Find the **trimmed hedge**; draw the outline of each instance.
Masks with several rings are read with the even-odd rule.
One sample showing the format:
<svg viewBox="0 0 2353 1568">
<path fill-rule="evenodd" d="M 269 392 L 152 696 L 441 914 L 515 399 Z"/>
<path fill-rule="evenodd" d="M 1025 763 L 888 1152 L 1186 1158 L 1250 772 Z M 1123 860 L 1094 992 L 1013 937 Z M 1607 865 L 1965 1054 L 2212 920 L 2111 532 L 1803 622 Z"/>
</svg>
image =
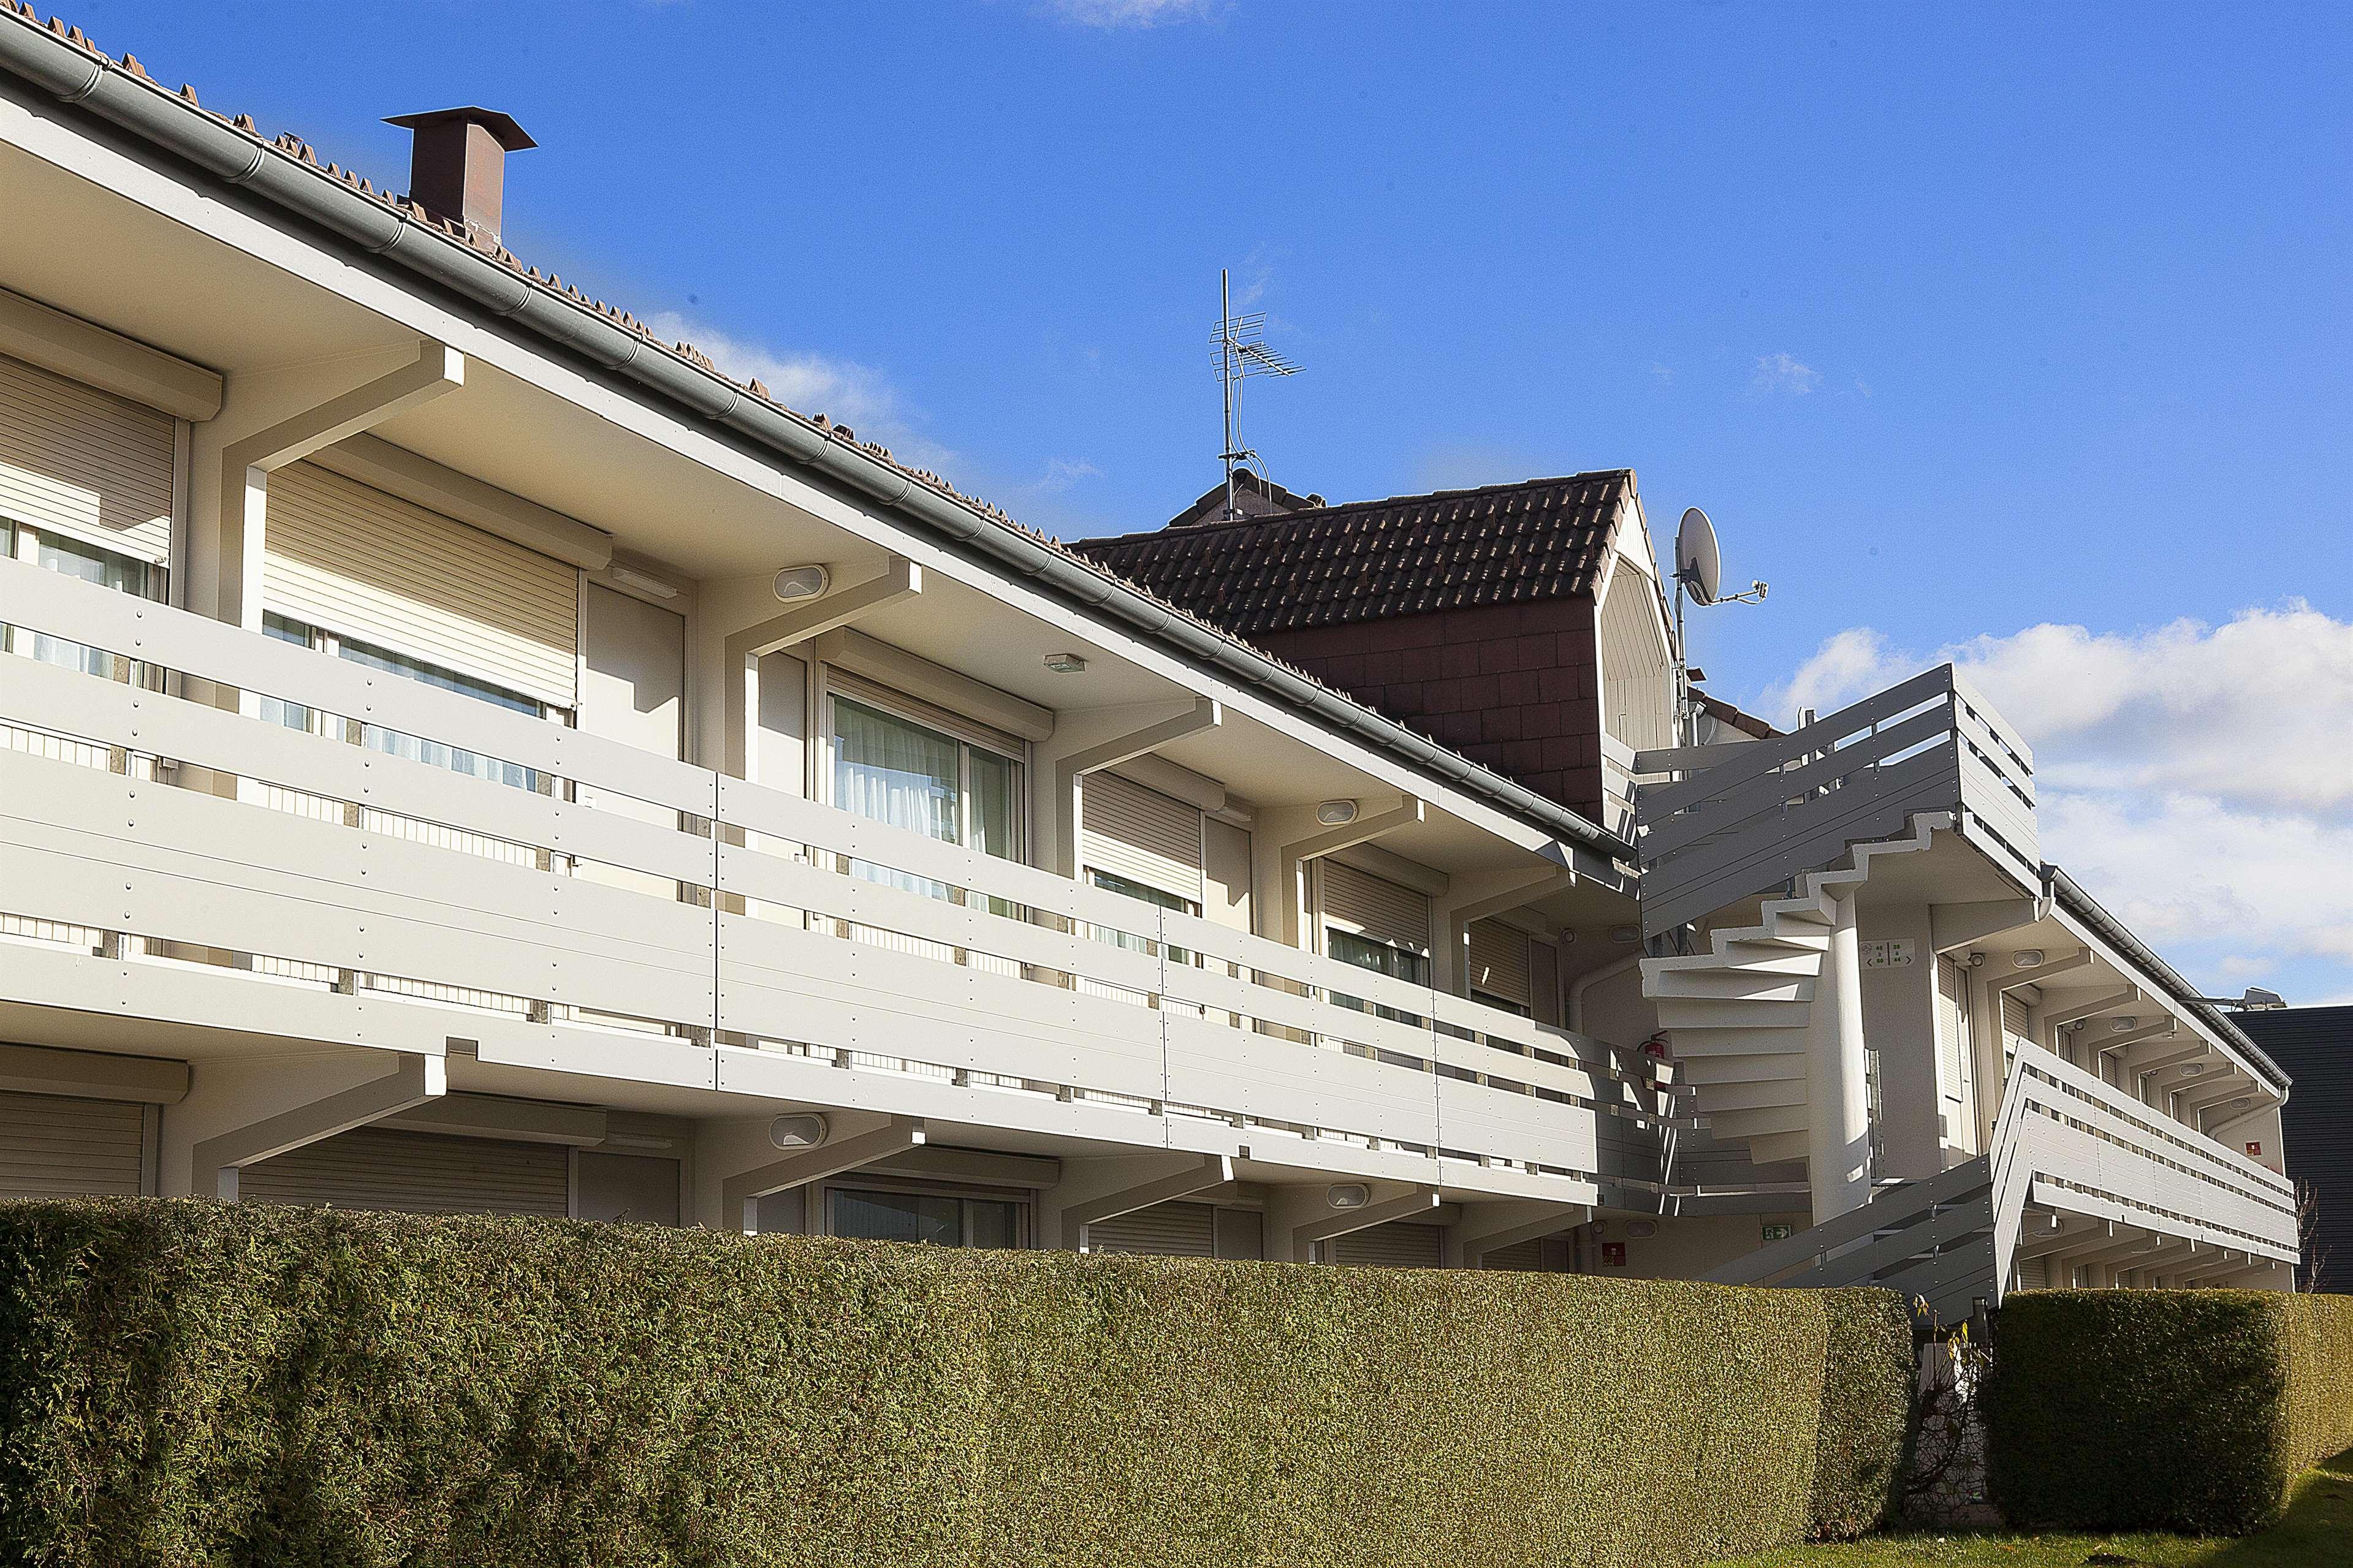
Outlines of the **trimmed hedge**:
<svg viewBox="0 0 2353 1568">
<path fill-rule="evenodd" d="M 2277 1519 L 2292 1479 L 2312 1464 L 2353 1445 L 2353 1298 L 2268 1291 L 2082 1290 L 2014 1294 L 2002 1309 L 1987 1403 L 1990 1492 L 2014 1525 L 2102 1531 L 2157 1528 L 2211 1534 L 2242 1534 Z"/>
<path fill-rule="evenodd" d="M 174 1201 L 0 1205 L 0 1561 L 52 1563 L 951 1564 L 1666 1565 L 1743 1553 L 1883 1516 L 1901 1455 L 1911 1363 L 1910 1328 L 1893 1293 L 1769 1291 L 1502 1273 L 1419 1272 L 937 1249 L 545 1221 L 417 1218 Z"/>
</svg>

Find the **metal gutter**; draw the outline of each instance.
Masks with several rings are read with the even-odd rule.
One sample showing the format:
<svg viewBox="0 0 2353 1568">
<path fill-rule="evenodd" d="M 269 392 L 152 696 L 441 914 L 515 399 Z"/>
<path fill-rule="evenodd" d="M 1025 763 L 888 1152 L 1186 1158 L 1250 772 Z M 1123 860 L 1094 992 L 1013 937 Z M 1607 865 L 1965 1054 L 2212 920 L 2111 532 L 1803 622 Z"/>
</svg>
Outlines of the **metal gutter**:
<svg viewBox="0 0 2353 1568">
<path fill-rule="evenodd" d="M 2125 957 L 2147 971 L 2169 994 L 2230 1044 L 2276 1087 L 2285 1091 L 2293 1083 L 2287 1073 L 2239 1026 L 2210 1004 L 2200 999 L 2200 993 L 2105 910 L 2062 868 L 2048 862 L 2042 867 L 2050 896 L 2062 910 L 2078 920 Z"/>
<path fill-rule="evenodd" d="M 1561 805 L 1451 751 L 1053 547 L 923 484 L 910 474 L 658 344 L 631 328 L 563 297 L 469 246 L 261 142 L 61 32 L 43 30 L 30 16 L 1 4 L 0 68 L 233 185 L 310 222 L 370 256 L 384 258 L 453 292 L 497 321 L 520 327 L 869 499 L 963 553 L 1033 581 L 1072 607 L 1107 616 L 1138 636 L 1308 715 L 1323 727 L 1431 775 L 1556 838 L 1607 858 L 1633 860 L 1633 846 Z"/>
</svg>

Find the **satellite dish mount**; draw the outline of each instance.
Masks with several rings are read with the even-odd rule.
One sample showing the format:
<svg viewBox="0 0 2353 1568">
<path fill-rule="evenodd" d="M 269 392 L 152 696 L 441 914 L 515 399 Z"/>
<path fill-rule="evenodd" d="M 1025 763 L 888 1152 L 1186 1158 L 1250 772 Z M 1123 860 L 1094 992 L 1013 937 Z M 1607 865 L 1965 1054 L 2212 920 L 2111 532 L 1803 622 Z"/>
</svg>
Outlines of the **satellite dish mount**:
<svg viewBox="0 0 2353 1568">
<path fill-rule="evenodd" d="M 1724 604 L 1762 603 L 1769 589 L 1764 580 L 1754 581 L 1746 591 L 1728 595 L 1722 594 L 1720 550 L 1711 520 L 1701 508 L 1689 507 L 1681 518 L 1674 544 L 1674 621 L 1677 741 L 1683 744 L 1695 743 L 1698 707 L 1692 696 L 1684 628 L 1685 600 L 1703 607 Z"/>
</svg>

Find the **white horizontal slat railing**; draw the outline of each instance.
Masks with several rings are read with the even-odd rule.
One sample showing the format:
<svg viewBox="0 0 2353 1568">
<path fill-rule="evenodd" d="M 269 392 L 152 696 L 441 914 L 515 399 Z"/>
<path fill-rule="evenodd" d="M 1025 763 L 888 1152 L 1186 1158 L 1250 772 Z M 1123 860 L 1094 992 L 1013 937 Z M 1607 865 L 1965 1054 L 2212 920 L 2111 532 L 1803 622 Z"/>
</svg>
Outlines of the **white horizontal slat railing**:
<svg viewBox="0 0 2353 1568">
<path fill-rule="evenodd" d="M 2005 1121 L 2016 1107 L 2013 1204 L 2023 1204 L 2027 1182 L 2050 1207 L 2073 1208 L 2167 1233 L 2282 1258 L 2295 1258 L 2298 1245 L 2297 1202 L 2293 1183 L 2221 1142 L 2160 1112 L 2040 1047 L 2019 1047 L 2006 1083 Z"/>
<path fill-rule="evenodd" d="M 1643 922 L 1653 935 L 1747 897 L 1776 889 L 1799 873 L 1831 868 L 1852 844 L 1899 834 L 1911 816 L 1952 811 L 1962 829 L 2025 885 L 2039 884 L 2031 753 L 1953 666 L 1947 665 L 1918 675 L 1782 736 L 1725 746 L 1641 753 L 1637 768 L 1672 775 L 1641 786 L 1636 799 L 1644 876 Z"/>
<path fill-rule="evenodd" d="M 105 934 L 105 953 L 406 1003 L 486 1005 L 524 1016 L 798 1055 L 842 1068 L 1099 1100 L 1158 1118 L 1192 1114 L 1511 1173 L 1513 1189 L 1588 1202 L 1599 1191 L 1602 1148 L 1658 1150 L 1666 1068 L 1646 1057 L 1181 913 L 23 564 L 0 560 L 0 620 L 114 653 L 130 683 L 15 656 L 0 657 L 0 911 Z M 507 763 L 524 788 L 349 742 L 385 731 Z M 297 729 L 259 717 L 267 699 L 327 717 Z M 314 1013 L 289 1000 L 287 1033 Z M 1663 1179 L 1639 1167 L 1610 1181 Z"/>
</svg>

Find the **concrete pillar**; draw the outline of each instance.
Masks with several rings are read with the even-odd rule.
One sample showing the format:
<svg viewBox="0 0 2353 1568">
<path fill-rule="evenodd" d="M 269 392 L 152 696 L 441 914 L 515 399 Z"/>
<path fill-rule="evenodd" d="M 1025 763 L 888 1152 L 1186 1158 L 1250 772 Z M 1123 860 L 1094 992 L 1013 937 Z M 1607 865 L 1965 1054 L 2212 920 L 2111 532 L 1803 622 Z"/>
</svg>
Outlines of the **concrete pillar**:
<svg viewBox="0 0 2353 1568">
<path fill-rule="evenodd" d="M 1809 1170 L 1814 1224 L 1820 1225 L 1863 1205 L 1870 1197 L 1868 1100 L 1859 946 L 1854 902 L 1851 897 L 1835 902 L 1835 917 L 1822 960 L 1808 1027 Z"/>
</svg>

